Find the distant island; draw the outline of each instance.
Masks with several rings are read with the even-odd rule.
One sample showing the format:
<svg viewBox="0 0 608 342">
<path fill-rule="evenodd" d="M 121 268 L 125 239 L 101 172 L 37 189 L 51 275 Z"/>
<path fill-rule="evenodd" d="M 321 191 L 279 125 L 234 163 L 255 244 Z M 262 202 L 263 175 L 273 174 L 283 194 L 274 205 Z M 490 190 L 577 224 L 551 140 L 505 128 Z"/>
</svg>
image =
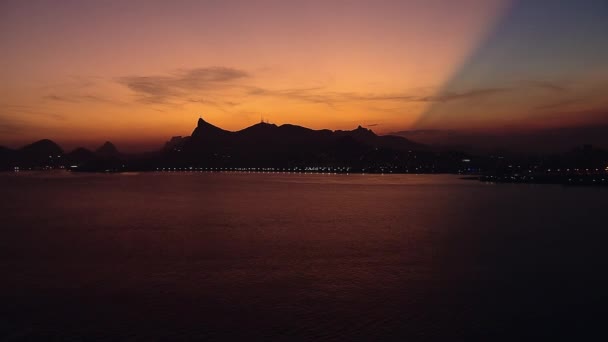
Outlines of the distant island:
<svg viewBox="0 0 608 342">
<path fill-rule="evenodd" d="M 52 140 L 44 139 L 15 150 L 0 146 L 0 171 L 44 170 L 63 169 L 76 172 L 179 171 L 311 172 L 346 173 L 450 173 L 464 175 L 484 181 L 500 182 L 551 183 L 591 185 L 608 185 L 608 152 L 585 145 L 562 154 L 532 157 L 493 153 L 477 155 L 449 149 L 438 149 L 395 135 L 377 135 L 371 130 L 360 126 L 353 130 L 315 130 L 291 124 L 278 125 L 262 122 L 238 131 L 227 131 L 199 118 L 196 127 L 190 136 L 172 138 L 156 151 L 136 154 L 122 153 L 109 141 L 93 151 L 81 147 L 67 153 Z"/>
</svg>

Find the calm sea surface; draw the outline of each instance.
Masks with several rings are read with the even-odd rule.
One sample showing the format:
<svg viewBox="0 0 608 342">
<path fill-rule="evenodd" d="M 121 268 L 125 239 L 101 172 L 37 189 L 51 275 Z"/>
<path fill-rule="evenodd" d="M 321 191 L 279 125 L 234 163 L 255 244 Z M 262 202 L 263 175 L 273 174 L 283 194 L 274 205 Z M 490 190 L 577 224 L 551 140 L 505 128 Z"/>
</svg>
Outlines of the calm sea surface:
<svg viewBox="0 0 608 342">
<path fill-rule="evenodd" d="M 485 184 L 452 176 L 402 175 L 337 175 L 212 173 L 150 173 L 132 174 L 0 173 L 0 340 L 54 339 L 59 340 L 380 340 L 504 340 L 564 337 L 606 340 L 608 315 L 608 189 L 536 185 Z"/>
</svg>

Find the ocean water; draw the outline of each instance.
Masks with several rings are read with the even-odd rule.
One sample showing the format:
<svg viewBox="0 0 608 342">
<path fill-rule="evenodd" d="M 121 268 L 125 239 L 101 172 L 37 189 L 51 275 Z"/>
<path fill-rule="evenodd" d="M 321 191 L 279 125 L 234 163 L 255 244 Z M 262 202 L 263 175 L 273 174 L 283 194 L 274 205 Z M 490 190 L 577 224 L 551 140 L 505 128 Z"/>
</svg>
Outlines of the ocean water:
<svg viewBox="0 0 608 342">
<path fill-rule="evenodd" d="M 332 175 L 310 174 L 199 173 L 82 174 L 68 173 L 0 173 L 0 340 L 301 340 L 360 340 L 393 341 L 416 340 L 524 340 L 564 338 L 605 340 L 607 333 L 608 189 L 546 185 L 494 184 L 463 180 L 451 175 Z"/>
</svg>

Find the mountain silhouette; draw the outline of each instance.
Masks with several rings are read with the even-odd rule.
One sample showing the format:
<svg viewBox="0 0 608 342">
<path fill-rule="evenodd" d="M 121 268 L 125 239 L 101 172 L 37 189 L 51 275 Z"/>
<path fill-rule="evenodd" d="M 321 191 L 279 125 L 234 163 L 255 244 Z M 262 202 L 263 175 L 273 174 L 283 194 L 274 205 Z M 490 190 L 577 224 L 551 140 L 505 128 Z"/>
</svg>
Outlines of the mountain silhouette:
<svg viewBox="0 0 608 342">
<path fill-rule="evenodd" d="M 11 169 L 15 167 L 40 168 L 63 166 L 79 171 L 119 171 L 127 169 L 147 170 L 162 167 L 301 167 L 324 166 L 346 166 L 363 169 L 375 168 L 384 169 L 390 164 L 401 163 L 401 167 L 409 167 L 410 150 L 425 151 L 425 146 L 397 136 L 379 136 L 371 130 L 359 126 L 353 130 L 317 130 L 290 124 L 279 125 L 262 122 L 238 131 L 225 130 L 200 118 L 191 135 L 186 137 L 176 136 L 170 139 L 160 151 L 131 155 L 122 154 L 113 143 L 107 141 L 94 151 L 83 148 L 78 148 L 66 154 L 56 143 L 47 139 L 41 140 L 17 150 L 6 148 L 0 148 L 0 164 L 3 169 Z M 424 155 L 433 156 L 428 151 L 418 155 L 417 162 L 424 161 Z"/>
<path fill-rule="evenodd" d="M 92 151 L 83 147 L 79 147 L 70 152 L 65 155 L 66 160 L 68 161 L 70 165 L 79 165 L 86 162 L 90 161 L 96 158 L 96 154 Z"/>
<path fill-rule="evenodd" d="M 207 137 L 221 137 L 229 135 L 231 132 L 222 129 L 207 122 L 201 118 L 198 118 L 197 126 L 193 132 L 191 137 L 198 137 L 196 138 Z"/>
<path fill-rule="evenodd" d="M 120 157 L 121 154 L 115 146 L 115 145 L 108 141 L 106 141 L 103 145 L 98 148 L 95 152 L 96 155 L 103 158 L 109 158 Z"/>
<path fill-rule="evenodd" d="M 288 124 L 278 126 L 274 124 L 262 122 L 238 131 L 227 131 L 200 118 L 190 137 L 175 137 L 165 144 L 164 153 L 164 161 L 168 164 L 191 165 L 240 166 L 274 166 L 279 167 L 313 165 L 342 165 L 377 158 L 372 155 L 391 151 L 398 154 L 414 149 L 424 149 L 423 145 L 417 144 L 403 137 L 391 136 L 380 136 L 371 131 L 360 126 L 350 131 L 315 130 L 304 127 Z"/>
<path fill-rule="evenodd" d="M 24 154 L 34 156 L 52 156 L 59 155 L 63 154 L 63 150 L 59 145 L 52 141 L 48 139 L 42 139 L 31 144 L 27 145 L 20 149 L 21 153 Z"/>
<path fill-rule="evenodd" d="M 456 150 L 432 148 L 395 135 L 378 135 L 371 130 L 360 126 L 352 130 L 317 130 L 290 124 L 279 125 L 262 122 L 238 131 L 225 130 L 200 118 L 190 136 L 173 136 L 160 150 L 137 154 L 123 154 L 110 142 L 106 142 L 95 151 L 79 148 L 65 154 L 60 146 L 47 138 L 17 149 L 0 147 L 0 170 L 39 170 L 67 168 L 72 171 L 101 172 L 146 171 L 233 170 L 319 172 L 408 173 L 447 173 L 484 174 L 480 179 L 501 182 L 531 182 L 532 178 L 527 178 L 534 169 L 534 182 L 570 184 L 571 177 L 567 174 L 542 174 L 543 170 L 589 170 L 589 175 L 576 175 L 577 183 L 593 185 L 597 181 L 594 177 L 606 167 L 605 162 L 608 158 L 608 152 L 588 144 L 565 153 L 540 156 L 510 155 L 500 152 L 474 155 Z M 436 133 L 423 131 L 419 134 Z"/>
<path fill-rule="evenodd" d="M 356 141 L 374 147 L 382 147 L 400 149 L 422 148 L 425 146 L 413 142 L 403 137 L 395 136 L 378 136 L 371 130 L 359 126 L 355 129 L 350 131 L 337 130 L 333 131 L 325 129 L 323 130 L 315 130 L 296 125 L 286 124 L 279 126 L 273 124 L 262 122 L 238 131 L 233 132 L 225 130 L 211 124 L 200 118 L 197 125 L 188 142 L 195 145 L 204 142 L 209 142 L 220 141 L 235 143 L 250 143 L 271 142 L 279 144 L 310 144 L 327 143 L 347 136 L 352 138 Z"/>
<path fill-rule="evenodd" d="M 43 139 L 23 147 L 16 152 L 16 160 L 23 166 L 46 165 L 51 166 L 56 165 L 60 162 L 63 155 L 63 149 L 56 143 L 48 139 Z"/>
</svg>

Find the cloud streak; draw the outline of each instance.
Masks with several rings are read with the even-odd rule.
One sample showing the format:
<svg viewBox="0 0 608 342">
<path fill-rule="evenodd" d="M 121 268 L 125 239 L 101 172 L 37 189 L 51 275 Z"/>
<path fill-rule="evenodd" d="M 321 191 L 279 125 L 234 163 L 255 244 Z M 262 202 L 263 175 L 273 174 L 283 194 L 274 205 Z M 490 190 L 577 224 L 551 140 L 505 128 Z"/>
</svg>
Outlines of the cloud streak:
<svg viewBox="0 0 608 342">
<path fill-rule="evenodd" d="M 511 91 L 511 88 L 489 88 L 475 89 L 465 92 L 451 92 L 439 95 L 431 96 L 424 96 L 405 93 L 379 94 L 365 94 L 353 92 L 338 92 L 324 91 L 323 87 L 317 88 L 292 89 L 280 90 L 271 90 L 259 88 L 252 88 L 248 94 L 260 96 L 269 96 L 285 98 L 307 102 L 328 104 L 332 106 L 337 103 L 346 102 L 369 102 L 378 101 L 401 102 L 447 102 L 459 100 L 476 99 L 483 97 L 492 96 L 501 93 Z"/>
<path fill-rule="evenodd" d="M 4 118 L 8 118 L 15 115 L 10 114 L 17 114 L 21 116 L 46 117 L 55 120 L 64 120 L 66 119 L 64 115 L 54 113 L 43 110 L 33 106 L 27 105 L 0 104 L 0 119 Z"/>
<path fill-rule="evenodd" d="M 509 88 L 481 88 L 463 92 L 448 92 L 440 95 L 428 97 L 421 98 L 420 101 L 431 102 L 448 102 L 457 100 L 476 99 L 483 97 L 493 96 L 497 94 L 507 92 L 512 90 Z"/>
<path fill-rule="evenodd" d="M 533 87 L 534 87 L 558 93 L 562 93 L 567 91 L 567 87 L 566 87 L 561 84 L 557 82 L 539 81 L 528 81 L 527 84 Z"/>
<path fill-rule="evenodd" d="M 249 77 L 248 73 L 242 70 L 225 67 L 209 67 L 205 68 L 201 68 L 181 70 L 171 75 L 165 76 L 128 76 L 119 78 L 118 82 L 126 86 L 139 96 L 139 101 L 146 103 L 157 103 L 161 104 L 170 102 L 171 99 L 175 98 L 191 96 L 193 92 L 212 89 L 225 86 L 235 81 Z"/>
<path fill-rule="evenodd" d="M 60 95 L 54 94 L 50 94 L 43 97 L 44 100 L 60 102 L 72 103 L 93 102 L 98 102 L 112 104 L 117 104 L 124 105 L 124 103 L 99 96 L 87 94 L 81 95 L 83 94 L 66 94 Z"/>
<path fill-rule="evenodd" d="M 175 105 L 177 103 L 198 103 L 221 107 L 232 107 L 246 102 L 246 98 L 268 97 L 313 104 L 321 104 L 333 107 L 343 103 L 354 102 L 387 102 L 402 103 L 425 102 L 448 102 L 461 100 L 476 99 L 495 95 L 513 90 L 509 88 L 483 88 L 460 92 L 449 92 L 437 95 L 404 92 L 392 93 L 366 93 L 333 91 L 324 86 L 277 89 L 271 89 L 251 84 L 256 80 L 249 72 L 239 69 L 224 67 L 206 67 L 197 69 L 180 70 L 170 75 L 132 76 L 119 77 L 117 81 L 131 90 L 138 96 L 137 101 L 149 104 Z"/>
</svg>

